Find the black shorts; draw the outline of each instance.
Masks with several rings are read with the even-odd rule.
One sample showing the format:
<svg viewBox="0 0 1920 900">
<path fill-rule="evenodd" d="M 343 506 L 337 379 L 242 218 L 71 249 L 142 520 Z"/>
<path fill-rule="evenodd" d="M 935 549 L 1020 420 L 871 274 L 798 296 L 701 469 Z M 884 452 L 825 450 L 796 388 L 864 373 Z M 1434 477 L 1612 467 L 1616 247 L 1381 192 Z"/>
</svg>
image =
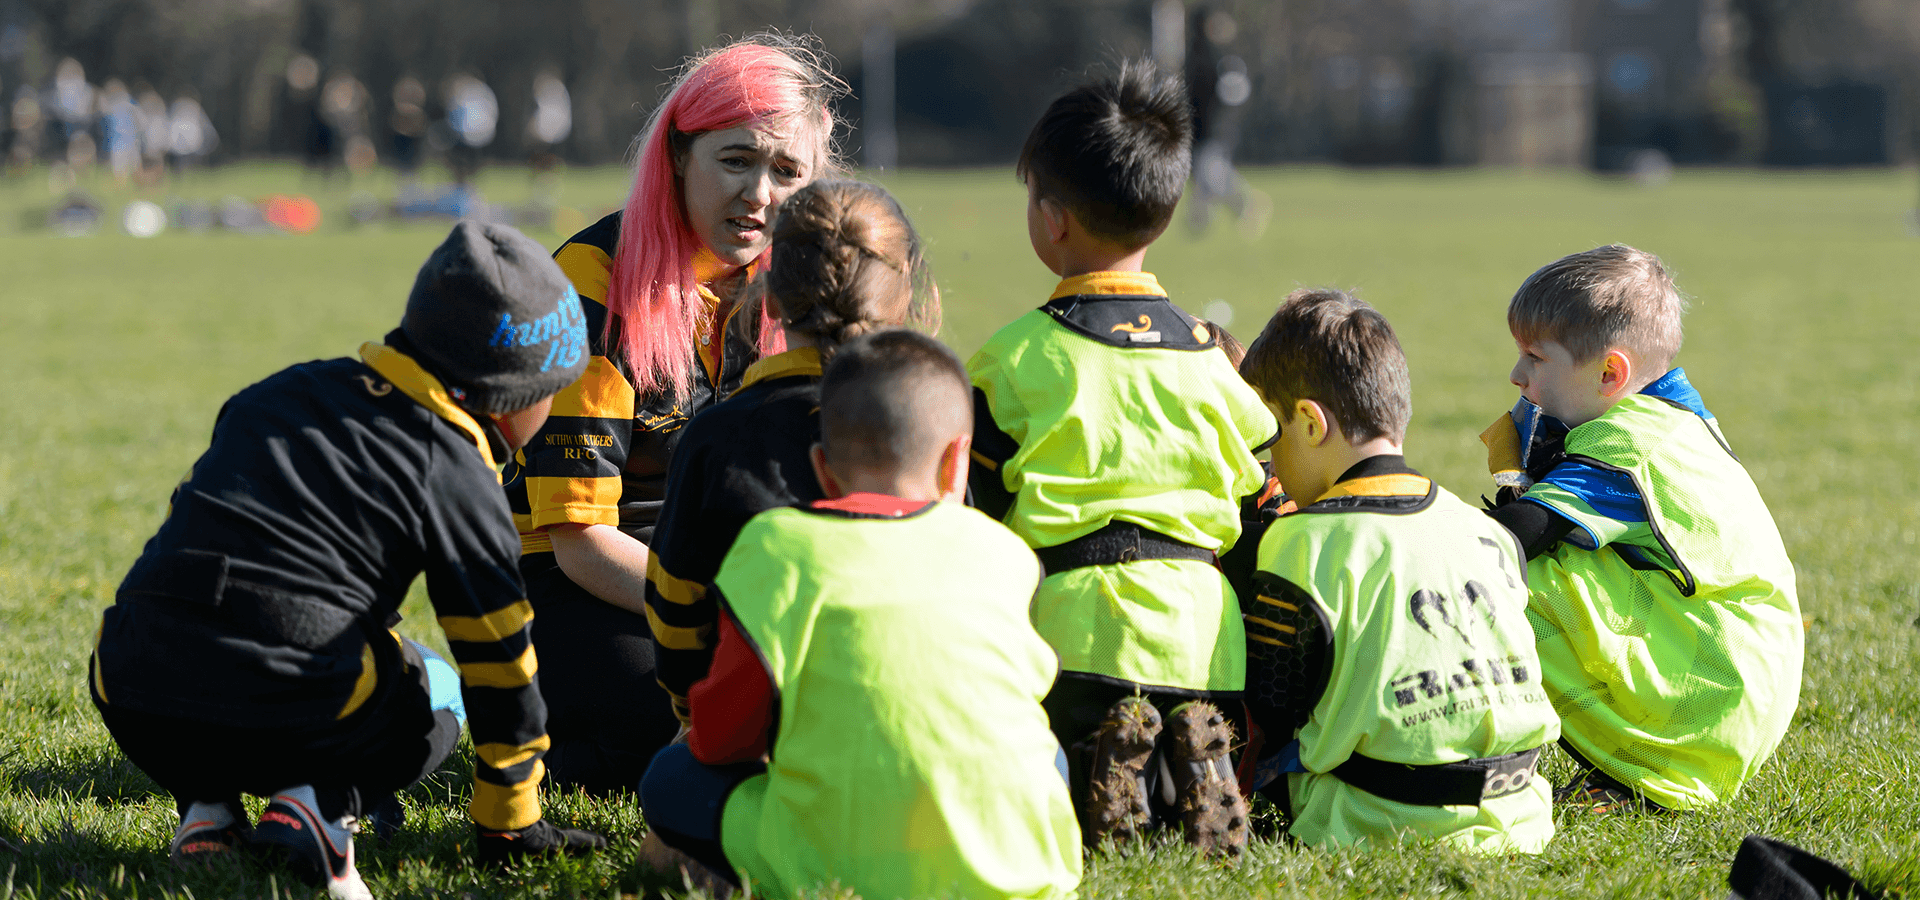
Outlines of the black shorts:
<svg viewBox="0 0 1920 900">
<path fill-rule="evenodd" d="M 307 783 L 320 792 L 347 796 L 349 815 L 416 782 L 439 767 L 457 743 L 461 726 L 452 711 L 432 709 L 425 666 L 411 645 L 403 645 L 404 676 L 386 679 L 363 706 L 344 719 L 292 726 L 254 728 L 207 722 L 95 702 L 110 733 L 128 759 L 175 797 L 182 811 L 194 801 L 220 802 L 245 793 L 263 796 Z"/>
</svg>

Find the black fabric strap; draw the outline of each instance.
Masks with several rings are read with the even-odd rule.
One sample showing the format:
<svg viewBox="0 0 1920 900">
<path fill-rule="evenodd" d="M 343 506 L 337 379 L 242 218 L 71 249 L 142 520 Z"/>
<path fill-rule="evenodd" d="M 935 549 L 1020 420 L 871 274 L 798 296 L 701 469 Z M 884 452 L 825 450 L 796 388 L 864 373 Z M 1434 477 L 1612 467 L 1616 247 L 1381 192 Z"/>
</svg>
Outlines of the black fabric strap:
<svg viewBox="0 0 1920 900">
<path fill-rule="evenodd" d="M 315 651 L 334 651 L 355 648 L 369 639 L 369 632 L 353 612 L 312 597 L 298 595 L 224 577 L 215 610 L 202 593 L 197 599 L 185 591 L 166 593 L 150 590 L 125 590 L 120 596 L 121 602 L 148 603 L 223 621 L 239 634 L 268 644 L 289 645 Z"/>
<path fill-rule="evenodd" d="M 1084 567 L 1153 559 L 1187 559 L 1213 563 L 1216 559 L 1213 551 L 1180 541 L 1131 523 L 1116 521 L 1090 534 L 1066 543 L 1035 550 L 1048 575 Z"/>
<path fill-rule="evenodd" d="M 1419 806 L 1477 806 L 1486 801 L 1513 794 L 1525 789 L 1535 776 L 1540 747 L 1516 753 L 1437 765 L 1410 765 L 1386 762 L 1355 753 L 1331 773 L 1347 784 L 1392 801 Z"/>
</svg>

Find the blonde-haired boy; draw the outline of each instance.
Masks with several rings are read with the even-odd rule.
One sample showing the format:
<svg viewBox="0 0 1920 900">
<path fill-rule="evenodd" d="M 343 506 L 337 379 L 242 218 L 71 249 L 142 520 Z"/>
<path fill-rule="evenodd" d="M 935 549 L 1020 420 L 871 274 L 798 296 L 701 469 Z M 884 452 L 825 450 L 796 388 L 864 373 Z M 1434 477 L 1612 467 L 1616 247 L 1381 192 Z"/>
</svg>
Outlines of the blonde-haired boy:
<svg viewBox="0 0 1920 900">
<path fill-rule="evenodd" d="M 1590 771 L 1562 795 L 1599 806 L 1634 800 L 1684 810 L 1730 798 L 1774 751 L 1796 707 L 1801 677 L 1803 636 L 1792 567 L 1766 504 L 1683 370 L 1671 366 L 1682 340 L 1683 301 L 1657 256 L 1614 244 L 1565 257 L 1535 271 L 1512 297 L 1507 318 L 1520 354 L 1510 376 L 1525 400 L 1482 435 L 1503 501 L 1491 514 L 1519 536 L 1529 558 L 1530 609 L 1546 687 L 1563 720 L 1563 745 Z"/>
</svg>

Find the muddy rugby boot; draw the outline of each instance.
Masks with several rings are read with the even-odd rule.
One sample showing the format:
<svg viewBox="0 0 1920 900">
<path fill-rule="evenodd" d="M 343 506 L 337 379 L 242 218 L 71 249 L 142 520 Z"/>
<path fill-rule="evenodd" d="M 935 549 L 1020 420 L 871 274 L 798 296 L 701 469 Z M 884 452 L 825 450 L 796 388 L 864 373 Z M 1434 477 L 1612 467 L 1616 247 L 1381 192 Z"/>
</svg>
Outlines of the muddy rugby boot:
<svg viewBox="0 0 1920 900">
<path fill-rule="evenodd" d="M 1246 849 L 1249 831 L 1249 811 L 1229 756 L 1234 736 L 1232 727 L 1213 703 L 1193 701 L 1179 705 L 1170 713 L 1161 745 L 1164 763 L 1172 783 L 1174 813 L 1179 819 L 1185 840 L 1206 855 L 1235 861 Z"/>
<path fill-rule="evenodd" d="M 1085 794 L 1081 799 L 1081 818 L 1085 843 L 1096 847 L 1103 839 L 1126 840 L 1139 835 L 1152 824 L 1146 780 L 1147 766 L 1162 728 L 1161 713 L 1145 698 L 1137 696 L 1121 699 L 1109 711 L 1096 733 L 1075 747 L 1088 759 L 1088 777 Z"/>
</svg>

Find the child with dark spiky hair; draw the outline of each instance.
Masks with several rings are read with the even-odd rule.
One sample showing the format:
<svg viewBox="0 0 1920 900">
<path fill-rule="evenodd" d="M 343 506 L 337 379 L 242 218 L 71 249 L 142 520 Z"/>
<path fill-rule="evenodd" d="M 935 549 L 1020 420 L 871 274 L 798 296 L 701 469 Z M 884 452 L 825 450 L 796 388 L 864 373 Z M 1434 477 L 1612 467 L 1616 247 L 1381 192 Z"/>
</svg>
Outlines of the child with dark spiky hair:
<svg viewBox="0 0 1920 900">
<path fill-rule="evenodd" d="M 1214 703 L 1239 700 L 1245 675 L 1244 637 L 1234 594 L 1215 561 L 1241 537 L 1240 500 L 1263 489 L 1266 478 L 1255 455 L 1275 437 L 1275 421 L 1217 346 L 1204 323 L 1178 308 L 1143 265 L 1146 251 L 1168 224 L 1187 178 L 1192 127 L 1185 88 L 1144 62 L 1127 64 L 1056 99 L 1026 139 L 1017 170 L 1028 188 L 1027 224 L 1034 252 L 1060 280 L 1046 304 L 999 331 L 967 364 L 976 393 L 974 498 L 1036 549 L 1048 573 L 1034 601 L 1034 623 L 1060 655 L 1062 675 L 1045 702 L 1056 734 L 1067 747 L 1086 840 L 1128 836 L 1159 821 L 1181 821 L 1189 842 L 1234 856 L 1246 845 L 1246 812 L 1227 756 L 1234 732 Z"/>
</svg>

